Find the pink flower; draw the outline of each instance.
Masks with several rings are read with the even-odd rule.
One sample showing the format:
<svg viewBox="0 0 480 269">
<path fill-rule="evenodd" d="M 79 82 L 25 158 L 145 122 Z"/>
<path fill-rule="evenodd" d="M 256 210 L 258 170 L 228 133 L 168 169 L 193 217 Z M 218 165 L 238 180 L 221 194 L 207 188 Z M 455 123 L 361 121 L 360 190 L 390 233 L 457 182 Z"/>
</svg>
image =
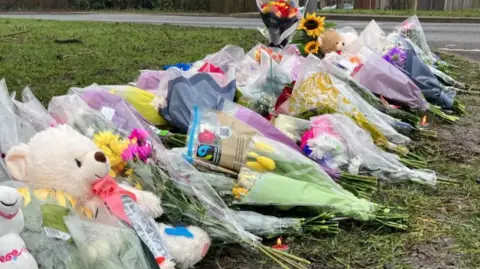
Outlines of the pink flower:
<svg viewBox="0 0 480 269">
<path fill-rule="evenodd" d="M 150 144 L 146 144 L 146 145 L 139 147 L 137 147 L 137 157 L 144 162 L 147 162 L 148 158 L 150 157 L 152 152 L 152 148 L 151 148 Z"/>
<path fill-rule="evenodd" d="M 141 160 L 146 163 L 148 159 L 151 155 L 152 151 L 151 145 L 150 144 L 146 144 L 142 146 L 130 144 L 122 153 L 121 156 L 124 161 L 128 161 L 133 160 L 136 158 Z"/>
<path fill-rule="evenodd" d="M 314 138 L 314 134 L 313 129 L 309 129 L 311 130 L 306 131 L 303 135 L 301 139 L 301 147 L 302 149 L 306 147 L 304 146 L 307 146 L 308 140 L 312 139 Z"/>
<path fill-rule="evenodd" d="M 136 139 L 138 143 L 143 144 L 145 144 L 146 140 L 149 136 L 149 134 L 146 130 L 140 129 L 134 129 L 128 138 L 131 140 Z"/>
<path fill-rule="evenodd" d="M 122 152 L 121 156 L 124 161 L 128 161 L 133 160 L 136 154 L 136 146 L 132 145 L 130 145 Z"/>
<path fill-rule="evenodd" d="M 216 135 L 210 131 L 209 130 L 205 130 L 199 134 L 198 139 L 200 143 L 207 144 L 212 144 L 215 140 L 216 139 Z"/>
</svg>

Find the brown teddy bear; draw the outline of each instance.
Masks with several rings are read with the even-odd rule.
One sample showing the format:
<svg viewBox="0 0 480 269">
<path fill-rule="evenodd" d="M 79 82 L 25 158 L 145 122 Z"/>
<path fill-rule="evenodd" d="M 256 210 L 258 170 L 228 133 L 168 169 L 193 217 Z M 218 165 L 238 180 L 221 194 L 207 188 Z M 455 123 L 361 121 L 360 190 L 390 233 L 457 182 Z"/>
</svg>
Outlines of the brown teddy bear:
<svg viewBox="0 0 480 269">
<path fill-rule="evenodd" d="M 320 51 L 322 55 L 325 55 L 331 52 L 336 52 L 340 55 L 345 43 L 340 34 L 334 29 L 329 29 L 324 32 L 320 38 L 321 40 L 321 46 Z"/>
</svg>

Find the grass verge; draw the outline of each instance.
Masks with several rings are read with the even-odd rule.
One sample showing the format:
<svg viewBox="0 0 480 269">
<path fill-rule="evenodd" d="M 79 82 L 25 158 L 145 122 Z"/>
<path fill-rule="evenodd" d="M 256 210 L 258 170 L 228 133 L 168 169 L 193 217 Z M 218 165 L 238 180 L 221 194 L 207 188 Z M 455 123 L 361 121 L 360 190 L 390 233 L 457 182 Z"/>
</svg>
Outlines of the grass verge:
<svg viewBox="0 0 480 269">
<path fill-rule="evenodd" d="M 457 185 L 440 185 L 436 188 L 411 185 L 383 187 L 375 199 L 387 205 L 405 207 L 411 215 L 409 233 L 390 233 L 356 225 L 346 225 L 337 238 L 290 238 L 287 242 L 294 253 L 302 255 L 314 262 L 314 268 L 476 268 L 480 262 L 480 216 L 479 212 L 480 198 L 480 189 L 477 181 L 480 177 L 480 116 L 480 96 L 460 96 L 467 105 L 467 115 L 454 125 L 435 125 L 438 135 L 437 141 L 425 141 L 424 145 L 436 149 L 436 155 L 431 157 L 431 167 L 443 175 L 458 179 L 461 183 Z M 0 77 L 6 77 L 11 90 L 20 90 L 29 84 L 42 102 L 46 105 L 52 96 L 64 94 L 71 86 L 87 86 L 94 82 L 101 84 L 121 84 L 130 82 L 136 78 L 140 69 L 158 69 L 164 64 L 193 61 L 218 50 L 227 44 L 235 44 L 248 49 L 263 39 L 258 32 L 247 30 L 214 29 L 149 25 L 7 20 L 0 20 Z M 208 269 L 217 268 L 276 268 L 267 261 L 259 259 L 260 255 L 246 251 L 238 246 L 219 246 L 211 250 L 208 256 L 198 268 Z M 480 64 L 455 56 L 444 55 L 445 59 L 454 64 L 453 75 L 460 80 L 473 85 L 480 85 Z M 54 40 L 75 38 L 82 43 L 58 43 Z"/>
</svg>

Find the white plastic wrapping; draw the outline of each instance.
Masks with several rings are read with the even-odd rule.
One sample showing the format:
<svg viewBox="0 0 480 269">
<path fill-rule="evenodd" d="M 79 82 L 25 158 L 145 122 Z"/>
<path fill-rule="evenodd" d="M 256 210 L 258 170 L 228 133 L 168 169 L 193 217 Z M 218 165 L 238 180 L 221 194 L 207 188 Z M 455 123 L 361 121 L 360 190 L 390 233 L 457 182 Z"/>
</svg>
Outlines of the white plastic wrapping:
<svg viewBox="0 0 480 269">
<path fill-rule="evenodd" d="M 66 216 L 65 222 L 72 237 L 79 250 L 81 256 L 85 264 L 85 269 L 150 269 L 145 257 L 140 240 L 131 229 L 124 227 L 120 224 L 116 226 L 101 223 L 98 221 L 94 222 L 89 220 L 83 219 L 77 216 Z"/>
<path fill-rule="evenodd" d="M 393 128 L 394 120 L 389 116 L 379 111 L 367 102 L 345 82 L 339 79 L 333 75 L 329 75 L 333 86 L 349 101 L 354 108 L 364 115 L 364 117 L 376 127 L 387 139 L 389 141 L 395 144 L 403 145 L 410 142 L 409 138 L 400 134 Z M 335 72 L 335 68 L 328 63 L 319 59 L 313 55 L 309 55 L 304 62 L 301 73 L 303 78 L 307 78 L 312 75 L 319 72 Z M 349 113 L 354 113 L 346 106 L 338 105 L 338 112 Z M 301 78 L 297 83 L 302 83 Z"/>
<path fill-rule="evenodd" d="M 436 175 L 434 171 L 430 170 L 412 170 L 403 165 L 397 155 L 385 152 L 376 146 L 368 133 L 359 127 L 349 118 L 340 114 L 332 114 L 316 117 L 311 119 L 313 131 L 316 136 L 325 134 L 330 135 L 333 130 L 337 135 L 341 137 L 343 144 L 346 145 L 349 163 L 355 160 L 359 169 L 366 170 L 370 172 L 373 176 L 378 177 L 381 181 L 391 183 L 396 183 L 409 180 L 420 183 L 432 185 L 436 185 Z M 322 122 L 320 124 L 315 122 Z"/>
<path fill-rule="evenodd" d="M 359 37 L 363 44 L 367 46 L 379 55 L 383 55 L 383 53 L 394 46 L 389 42 L 385 33 L 373 19 L 362 32 Z"/>
<path fill-rule="evenodd" d="M 15 93 L 12 94 L 12 101 L 15 107 L 15 113 L 20 117 L 31 124 L 37 132 L 44 130 L 52 126 L 56 125 L 56 121 L 49 115 L 47 111 L 37 98 L 34 95 L 30 88 L 26 87 L 22 92 L 22 102 L 15 100 Z"/>
<path fill-rule="evenodd" d="M 21 143 L 26 143 L 36 132 L 32 125 L 15 114 L 15 107 L 9 95 L 7 86 L 6 82 L 3 78 L 0 82 L 0 123 L 3 125 L 0 129 L 0 153 L 6 154 L 12 147 Z"/>
<path fill-rule="evenodd" d="M 408 38 L 420 49 L 422 53 L 417 52 L 422 59 L 424 61 L 428 64 L 433 64 L 438 60 L 434 56 L 430 49 L 426 40 L 425 34 L 418 18 L 416 15 L 414 15 L 403 22 L 397 27 L 397 31 L 403 35 Z"/>
</svg>

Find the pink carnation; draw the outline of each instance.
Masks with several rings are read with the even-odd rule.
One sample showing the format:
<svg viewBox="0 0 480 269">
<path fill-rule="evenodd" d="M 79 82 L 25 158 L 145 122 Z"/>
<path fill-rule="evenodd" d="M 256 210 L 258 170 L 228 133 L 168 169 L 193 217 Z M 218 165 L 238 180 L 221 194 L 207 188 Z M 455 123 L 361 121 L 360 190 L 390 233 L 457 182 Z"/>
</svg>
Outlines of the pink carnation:
<svg viewBox="0 0 480 269">
<path fill-rule="evenodd" d="M 211 144 L 215 141 L 216 137 L 216 135 L 212 132 L 208 130 L 205 130 L 199 134 L 198 139 L 200 143 L 205 144 Z"/>
<path fill-rule="evenodd" d="M 302 149 L 306 147 L 309 140 L 314 138 L 314 134 L 313 129 L 309 129 L 311 130 L 306 131 L 303 135 L 301 139 L 301 147 Z"/>
<path fill-rule="evenodd" d="M 140 129 L 134 129 L 128 138 L 129 138 L 129 140 L 137 139 L 137 142 L 141 142 L 141 144 L 144 144 L 143 141 L 144 143 L 149 136 L 149 134 L 146 130 Z"/>
</svg>

